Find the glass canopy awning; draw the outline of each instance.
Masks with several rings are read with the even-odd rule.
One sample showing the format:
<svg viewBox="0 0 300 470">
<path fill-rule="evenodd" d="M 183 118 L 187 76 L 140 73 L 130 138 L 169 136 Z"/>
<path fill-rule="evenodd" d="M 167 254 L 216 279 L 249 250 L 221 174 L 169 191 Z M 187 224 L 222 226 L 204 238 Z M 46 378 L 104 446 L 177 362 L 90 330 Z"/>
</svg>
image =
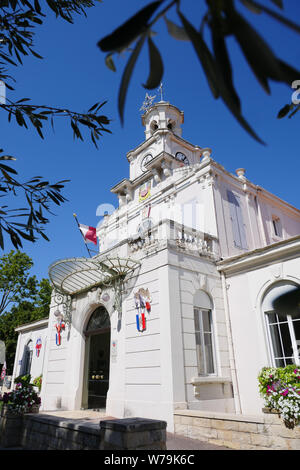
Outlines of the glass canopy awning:
<svg viewBox="0 0 300 470">
<path fill-rule="evenodd" d="M 123 279 L 131 272 L 140 265 L 139 261 L 129 258 L 109 257 L 97 256 L 93 258 L 70 258 L 57 261 L 50 265 L 49 270 L 49 277 L 54 288 L 59 292 L 71 296 L 88 290 L 96 286 L 103 285 L 107 285 L 118 279 Z"/>
</svg>

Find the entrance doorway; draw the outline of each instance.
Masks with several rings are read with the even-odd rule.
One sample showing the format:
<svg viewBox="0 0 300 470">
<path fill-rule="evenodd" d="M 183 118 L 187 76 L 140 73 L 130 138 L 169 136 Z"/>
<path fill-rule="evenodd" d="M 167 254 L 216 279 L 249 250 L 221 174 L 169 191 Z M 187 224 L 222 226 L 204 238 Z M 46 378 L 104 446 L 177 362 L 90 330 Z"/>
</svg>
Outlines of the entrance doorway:
<svg viewBox="0 0 300 470">
<path fill-rule="evenodd" d="M 87 374 L 88 408 L 96 409 L 105 408 L 107 393 L 109 386 L 110 347 L 110 319 L 108 313 L 104 307 L 100 305 L 92 314 L 88 323 L 85 333 L 87 341 L 88 360 L 86 364 L 88 368 Z"/>
</svg>

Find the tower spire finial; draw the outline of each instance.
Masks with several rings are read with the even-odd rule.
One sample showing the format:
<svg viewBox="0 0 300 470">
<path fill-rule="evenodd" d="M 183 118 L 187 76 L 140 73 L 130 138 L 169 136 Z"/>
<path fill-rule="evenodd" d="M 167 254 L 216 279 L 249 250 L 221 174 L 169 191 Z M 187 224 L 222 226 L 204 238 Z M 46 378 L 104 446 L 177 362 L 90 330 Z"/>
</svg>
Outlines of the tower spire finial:
<svg viewBox="0 0 300 470">
<path fill-rule="evenodd" d="M 159 87 L 158 90 L 160 93 L 161 97 L 161 101 L 165 101 L 163 99 L 163 83 L 161 82 Z"/>
</svg>

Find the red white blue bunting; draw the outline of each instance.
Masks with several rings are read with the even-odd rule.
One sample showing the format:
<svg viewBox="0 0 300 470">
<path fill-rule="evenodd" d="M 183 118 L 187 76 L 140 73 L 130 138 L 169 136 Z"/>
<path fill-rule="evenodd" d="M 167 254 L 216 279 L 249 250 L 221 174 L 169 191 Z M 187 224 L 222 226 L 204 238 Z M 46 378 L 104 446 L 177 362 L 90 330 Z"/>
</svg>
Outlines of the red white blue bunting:
<svg viewBox="0 0 300 470">
<path fill-rule="evenodd" d="M 40 337 L 39 337 L 36 342 L 36 347 L 35 345 L 36 352 L 36 356 L 39 357 L 41 348 L 42 346 L 42 341 Z"/>
<path fill-rule="evenodd" d="M 151 306 L 150 304 L 151 300 L 149 291 L 148 289 L 146 290 L 141 288 L 138 292 L 134 294 L 134 296 L 135 306 L 137 310 L 136 317 L 136 323 L 137 329 L 140 333 L 146 330 L 146 318 L 145 311 L 149 314 L 151 310 Z"/>
<path fill-rule="evenodd" d="M 65 324 L 63 320 L 59 320 L 55 326 L 57 331 L 56 336 L 56 344 L 57 346 L 61 345 L 61 333 L 65 328 Z"/>
</svg>

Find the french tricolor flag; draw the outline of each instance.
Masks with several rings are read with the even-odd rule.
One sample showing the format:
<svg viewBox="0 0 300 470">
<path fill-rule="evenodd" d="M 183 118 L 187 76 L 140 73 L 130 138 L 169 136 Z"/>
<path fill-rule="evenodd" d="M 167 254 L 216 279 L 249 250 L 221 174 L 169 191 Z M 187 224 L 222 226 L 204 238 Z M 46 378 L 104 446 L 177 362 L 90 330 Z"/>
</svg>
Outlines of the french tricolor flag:
<svg viewBox="0 0 300 470">
<path fill-rule="evenodd" d="M 83 224 L 79 224 L 79 227 L 82 233 L 85 240 L 85 241 L 95 243 L 93 244 L 97 245 L 97 241 L 96 228 L 88 226 Z"/>
</svg>

